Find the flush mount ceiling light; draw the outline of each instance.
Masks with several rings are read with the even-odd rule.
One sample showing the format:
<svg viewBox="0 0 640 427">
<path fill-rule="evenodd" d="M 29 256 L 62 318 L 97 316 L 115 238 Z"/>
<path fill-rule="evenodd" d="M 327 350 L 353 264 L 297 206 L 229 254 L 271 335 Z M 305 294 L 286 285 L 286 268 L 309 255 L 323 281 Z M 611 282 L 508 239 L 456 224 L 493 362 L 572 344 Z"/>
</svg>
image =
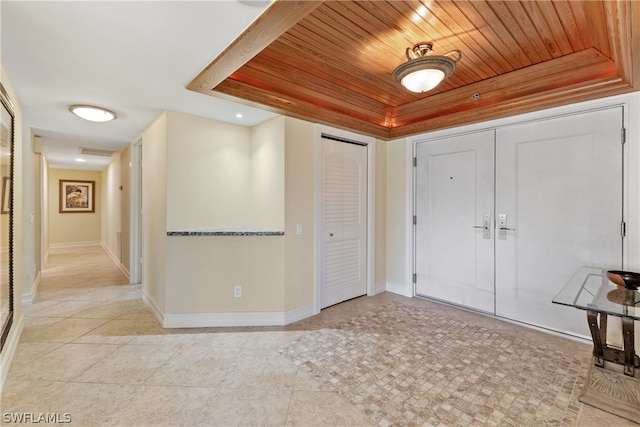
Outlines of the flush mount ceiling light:
<svg viewBox="0 0 640 427">
<path fill-rule="evenodd" d="M 419 42 L 411 48 L 407 48 L 406 53 L 407 61 L 396 68 L 392 74 L 394 80 L 402 84 L 407 90 L 418 93 L 426 92 L 434 88 L 455 70 L 456 63 L 461 59 L 461 52 L 457 50 L 450 51 L 444 55 L 430 55 L 433 48 L 433 44 L 429 42 Z"/>
<path fill-rule="evenodd" d="M 99 107 L 87 105 L 74 105 L 69 107 L 69 111 L 77 116 L 89 121 L 98 122 L 105 122 L 113 120 L 117 117 L 116 114 L 108 110 Z"/>
</svg>

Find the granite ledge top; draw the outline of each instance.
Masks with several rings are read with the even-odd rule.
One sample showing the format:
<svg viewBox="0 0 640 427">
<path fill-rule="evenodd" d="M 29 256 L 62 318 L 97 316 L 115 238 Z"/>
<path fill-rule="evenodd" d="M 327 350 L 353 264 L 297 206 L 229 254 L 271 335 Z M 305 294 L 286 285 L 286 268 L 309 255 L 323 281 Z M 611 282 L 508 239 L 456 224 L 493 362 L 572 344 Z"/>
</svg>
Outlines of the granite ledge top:
<svg viewBox="0 0 640 427">
<path fill-rule="evenodd" d="M 284 231 L 280 231 L 258 228 L 260 227 L 228 227 L 230 228 L 195 229 L 191 230 L 167 231 L 167 236 L 280 236 L 284 235 Z"/>
</svg>

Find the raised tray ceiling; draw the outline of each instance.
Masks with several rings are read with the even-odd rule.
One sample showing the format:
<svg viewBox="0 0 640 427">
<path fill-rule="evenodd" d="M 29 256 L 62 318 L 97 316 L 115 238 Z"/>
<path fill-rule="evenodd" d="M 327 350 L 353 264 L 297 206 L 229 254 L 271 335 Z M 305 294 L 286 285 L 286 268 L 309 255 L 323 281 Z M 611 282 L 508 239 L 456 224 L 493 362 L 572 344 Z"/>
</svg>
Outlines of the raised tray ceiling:
<svg viewBox="0 0 640 427">
<path fill-rule="evenodd" d="M 262 16 L 199 74 L 187 87 L 192 90 L 216 96 L 229 96 L 288 115 L 337 126 L 387 139 L 611 95 L 640 90 L 640 55 L 631 53 L 640 51 L 640 2 L 634 1 L 422 1 L 275 1 Z M 434 54 L 443 54 L 456 48 L 463 54 L 453 74 L 432 91 L 422 94 L 411 93 L 394 81 L 391 75 L 396 66 L 406 61 L 405 49 L 423 41 L 434 42 Z"/>
</svg>

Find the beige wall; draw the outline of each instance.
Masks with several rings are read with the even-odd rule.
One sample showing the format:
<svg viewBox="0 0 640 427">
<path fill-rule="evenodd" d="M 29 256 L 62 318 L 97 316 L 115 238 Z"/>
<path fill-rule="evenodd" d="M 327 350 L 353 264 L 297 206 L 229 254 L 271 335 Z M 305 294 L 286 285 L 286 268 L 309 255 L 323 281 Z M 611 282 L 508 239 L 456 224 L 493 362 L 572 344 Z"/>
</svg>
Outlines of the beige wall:
<svg viewBox="0 0 640 427">
<path fill-rule="evenodd" d="M 255 226 L 281 231 L 284 226 L 284 121 L 277 119 L 266 122 L 253 129 L 175 113 L 168 113 L 167 132 L 167 189 L 168 231 L 246 226 Z M 284 275 L 283 237 L 212 236 L 182 237 L 171 236 L 167 238 L 166 291 L 165 314 L 197 313 L 260 312 L 282 312 L 284 303 L 283 290 Z M 242 298 L 233 298 L 234 286 L 242 286 Z M 195 180 L 199 182 L 191 191 L 181 191 Z"/>
<path fill-rule="evenodd" d="M 386 257 L 387 259 L 387 149 L 388 145 L 386 141 L 376 140 L 375 146 L 376 152 L 375 177 L 375 273 L 375 277 L 374 284 L 376 293 L 386 290 L 387 272 Z"/>
<path fill-rule="evenodd" d="M 285 243 L 284 251 L 285 265 L 284 297 L 286 310 L 291 310 L 313 304 L 315 289 L 315 182 L 315 125 L 309 122 L 287 117 L 285 121 Z M 296 235 L 296 224 L 301 224 L 303 229 L 303 236 Z"/>
<path fill-rule="evenodd" d="M 387 142 L 386 153 L 387 159 L 386 166 L 387 172 L 386 187 L 386 211 L 387 221 L 386 238 L 387 242 L 386 249 L 386 274 L 387 290 L 407 296 L 412 296 L 412 289 L 411 278 L 407 274 L 407 263 L 412 263 L 412 253 L 407 251 L 408 240 L 407 230 L 410 201 L 408 200 L 407 191 L 408 186 L 412 186 L 412 182 L 407 180 L 407 168 L 406 164 L 407 152 L 405 139 L 398 139 Z"/>
<path fill-rule="evenodd" d="M 146 291 L 159 313 L 166 315 L 196 313 L 286 312 L 313 307 L 315 294 L 316 140 L 317 125 L 299 119 L 279 117 L 250 129 L 168 111 L 145 132 L 143 138 L 143 208 L 145 219 L 144 282 Z M 378 141 L 376 192 L 376 258 L 386 255 L 387 146 L 385 142 Z M 166 231 L 241 226 L 250 225 L 285 231 L 285 235 L 268 237 L 193 236 L 189 237 L 166 236 Z M 377 262 L 374 281 L 377 291 L 385 288 L 387 266 L 383 259 Z M 242 298 L 233 298 L 233 286 L 242 286 Z M 166 224 L 159 220 L 164 207 L 167 217 Z M 297 224 L 302 225 L 303 235 L 296 234 Z M 166 167 L 166 184 L 161 176 Z M 158 212 L 152 218 L 148 212 Z M 203 199 L 203 193 L 212 197 Z"/>
<path fill-rule="evenodd" d="M 101 235 L 102 229 L 102 179 L 100 171 L 77 170 L 50 168 L 48 178 L 49 208 L 49 242 L 51 246 L 67 244 L 86 243 L 100 243 L 102 239 Z M 94 196 L 95 212 L 91 213 L 59 213 L 59 183 L 60 179 L 67 180 L 95 181 L 95 192 Z"/>
<path fill-rule="evenodd" d="M 284 230 L 285 211 L 285 121 L 284 117 L 278 117 L 251 128 L 251 163 L 250 167 L 251 179 L 251 193 L 250 198 L 252 217 L 252 225 L 267 229 L 280 231 Z"/>
<path fill-rule="evenodd" d="M 253 225 L 251 203 L 251 129 L 246 127 L 169 111 L 167 115 L 167 189 L 167 226 L 169 231 L 210 228 L 231 227 Z"/>
<path fill-rule="evenodd" d="M 283 312 L 283 236 L 172 236 L 167 239 L 167 259 L 172 261 L 167 264 L 166 314 L 194 313 L 267 312 Z M 234 286 L 242 286 L 242 298 L 234 298 Z"/>
<path fill-rule="evenodd" d="M 164 310 L 165 304 L 165 278 L 167 215 L 166 179 L 167 135 L 167 113 L 163 113 L 152 125 L 144 131 L 142 138 L 142 148 L 143 152 L 142 161 L 142 177 L 143 187 L 142 191 L 143 231 L 142 267 L 143 271 L 143 296 L 155 310 Z"/>
<path fill-rule="evenodd" d="M 130 234 L 130 218 L 129 214 L 130 198 L 130 163 L 129 149 L 125 148 L 113 156 L 109 164 L 102 170 L 102 192 L 104 201 L 103 206 L 102 241 L 106 249 L 125 272 L 129 272 Z"/>
</svg>

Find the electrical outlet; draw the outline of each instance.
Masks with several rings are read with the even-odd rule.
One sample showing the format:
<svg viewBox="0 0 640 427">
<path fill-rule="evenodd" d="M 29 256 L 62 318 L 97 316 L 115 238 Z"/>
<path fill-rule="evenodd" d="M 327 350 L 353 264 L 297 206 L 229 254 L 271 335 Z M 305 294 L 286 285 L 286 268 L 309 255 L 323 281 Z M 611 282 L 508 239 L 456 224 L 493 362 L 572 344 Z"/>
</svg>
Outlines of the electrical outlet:
<svg viewBox="0 0 640 427">
<path fill-rule="evenodd" d="M 237 298 L 241 298 L 242 296 L 242 290 L 241 286 L 235 286 L 234 289 L 234 297 Z"/>
</svg>

